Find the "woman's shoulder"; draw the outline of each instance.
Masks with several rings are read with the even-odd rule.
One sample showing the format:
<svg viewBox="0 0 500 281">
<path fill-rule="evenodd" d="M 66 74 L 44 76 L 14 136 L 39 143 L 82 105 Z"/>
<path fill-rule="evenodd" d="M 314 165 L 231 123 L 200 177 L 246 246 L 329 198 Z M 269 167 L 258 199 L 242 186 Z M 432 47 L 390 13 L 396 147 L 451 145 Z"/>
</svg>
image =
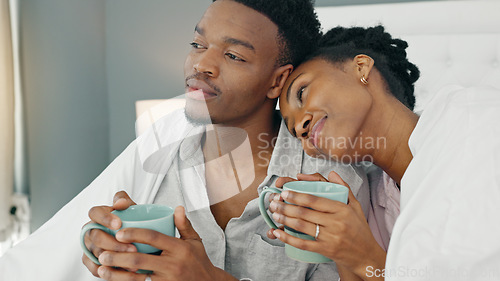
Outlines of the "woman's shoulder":
<svg viewBox="0 0 500 281">
<path fill-rule="evenodd" d="M 500 113 L 500 90 L 489 86 L 484 86 L 464 87 L 456 85 L 450 85 L 445 87 L 444 87 L 428 102 L 423 111 L 420 118 L 419 123 L 429 123 L 442 121 L 448 117 L 455 119 L 468 117 L 472 115 L 482 114 L 491 110 L 493 110 Z"/>
<path fill-rule="evenodd" d="M 434 97 L 427 103 L 411 136 L 409 144 L 412 152 L 416 152 L 422 143 L 429 141 L 435 142 L 446 139 L 459 139 L 469 135 L 471 131 L 486 130 L 490 127 L 491 122 L 498 122 L 500 119 L 500 90 L 490 87 L 485 86 L 469 87 L 463 87 L 454 85 L 445 87 L 438 91 Z"/>
<path fill-rule="evenodd" d="M 482 86 L 464 87 L 456 85 L 449 85 L 444 87 L 439 91 L 436 94 L 428 103 L 423 112 L 426 113 L 431 113 L 437 110 L 456 109 L 470 110 L 471 109 L 482 109 L 489 108 L 493 106 L 497 106 L 500 101 L 500 89 L 489 86 Z"/>
</svg>

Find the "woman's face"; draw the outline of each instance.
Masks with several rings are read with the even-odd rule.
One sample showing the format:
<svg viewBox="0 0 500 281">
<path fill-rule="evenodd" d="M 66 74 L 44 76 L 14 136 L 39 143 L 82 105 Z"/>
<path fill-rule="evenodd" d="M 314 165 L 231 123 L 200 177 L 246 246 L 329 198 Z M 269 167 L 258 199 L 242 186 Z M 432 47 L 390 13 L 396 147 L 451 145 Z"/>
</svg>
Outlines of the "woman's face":
<svg viewBox="0 0 500 281">
<path fill-rule="evenodd" d="M 363 142 L 370 134 L 364 127 L 368 114 L 372 106 L 372 98 L 365 85 L 361 83 L 357 64 L 350 60 L 337 66 L 320 59 L 314 59 L 300 65 L 287 80 L 280 97 L 280 110 L 289 130 L 293 135 L 300 139 L 306 153 L 314 157 L 327 156 L 329 159 L 344 163 L 352 163 L 367 160 L 361 158 L 369 152 Z"/>
</svg>

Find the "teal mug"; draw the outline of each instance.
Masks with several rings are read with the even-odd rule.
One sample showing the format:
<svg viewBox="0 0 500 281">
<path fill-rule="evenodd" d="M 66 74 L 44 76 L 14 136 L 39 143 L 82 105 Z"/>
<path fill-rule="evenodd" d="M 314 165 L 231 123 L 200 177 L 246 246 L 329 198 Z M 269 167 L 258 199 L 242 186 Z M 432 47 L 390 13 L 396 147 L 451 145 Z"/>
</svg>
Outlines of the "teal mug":
<svg viewBox="0 0 500 281">
<path fill-rule="evenodd" d="M 336 183 L 313 181 L 294 181 L 284 184 L 283 190 L 276 188 L 268 188 L 263 190 L 259 198 L 259 206 L 261 214 L 270 228 L 277 229 L 279 228 L 272 220 L 268 214 L 266 209 L 265 200 L 267 193 L 276 193 L 281 194 L 281 191 L 288 190 L 300 193 L 310 194 L 316 196 L 325 198 L 347 204 L 349 189 L 344 186 Z M 332 262 L 332 260 L 318 253 L 302 250 L 287 244 L 285 244 L 285 252 L 287 256 L 295 260 L 310 263 L 323 263 Z M 311 236 L 295 230 L 289 227 L 285 226 L 285 232 L 293 236 L 306 240 L 315 240 L 315 238 Z"/>
<path fill-rule="evenodd" d="M 118 230 L 112 230 L 96 223 L 89 223 L 82 228 L 80 236 L 80 243 L 85 255 L 95 263 L 101 265 L 98 260 L 90 250 L 85 245 L 84 240 L 86 232 L 92 229 L 100 229 L 114 236 L 120 230 L 126 228 L 141 228 L 154 230 L 169 236 L 175 236 L 174 209 L 168 206 L 151 204 L 146 204 L 142 205 L 133 205 L 125 210 L 116 210 L 111 212 L 118 216 L 122 222 L 122 227 Z M 133 243 L 139 253 L 155 254 L 159 252 L 160 250 L 146 244 L 138 243 Z"/>
</svg>

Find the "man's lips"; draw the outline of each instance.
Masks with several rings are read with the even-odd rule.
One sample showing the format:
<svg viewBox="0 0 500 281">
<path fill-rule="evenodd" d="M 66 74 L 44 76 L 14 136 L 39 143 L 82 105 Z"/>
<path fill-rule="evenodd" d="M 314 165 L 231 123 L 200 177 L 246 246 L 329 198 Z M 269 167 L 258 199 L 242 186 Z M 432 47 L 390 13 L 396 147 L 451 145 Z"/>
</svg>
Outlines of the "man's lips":
<svg viewBox="0 0 500 281">
<path fill-rule="evenodd" d="M 196 100 L 207 100 L 213 98 L 215 98 L 217 95 L 210 93 L 205 92 L 204 90 L 190 87 L 188 87 L 186 92 L 186 96 L 191 99 Z"/>
<path fill-rule="evenodd" d="M 316 123 L 313 127 L 311 131 L 310 138 L 313 145 L 313 146 L 318 147 L 318 139 L 325 122 L 326 122 L 327 116 L 325 116 L 317 122 Z"/>
<path fill-rule="evenodd" d="M 186 84 L 187 84 L 186 91 L 186 96 L 189 98 L 196 100 L 206 100 L 217 97 L 217 94 L 215 90 L 211 88 L 208 84 L 200 80 L 193 79 L 189 79 Z"/>
</svg>

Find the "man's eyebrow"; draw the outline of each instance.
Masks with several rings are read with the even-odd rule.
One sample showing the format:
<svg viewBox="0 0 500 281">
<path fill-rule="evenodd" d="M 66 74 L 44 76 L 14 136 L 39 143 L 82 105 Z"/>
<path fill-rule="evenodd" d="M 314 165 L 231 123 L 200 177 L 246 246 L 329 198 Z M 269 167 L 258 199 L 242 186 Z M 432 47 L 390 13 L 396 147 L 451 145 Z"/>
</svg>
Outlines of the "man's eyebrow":
<svg viewBox="0 0 500 281">
<path fill-rule="evenodd" d="M 300 77 L 303 73 L 301 73 L 295 77 L 291 82 L 287 90 L 286 99 L 288 103 L 290 103 L 289 98 L 292 86 L 296 79 Z"/>
<path fill-rule="evenodd" d="M 200 27 L 197 25 L 196 24 L 194 31 L 201 35 L 204 35 L 204 29 Z"/>
<path fill-rule="evenodd" d="M 255 47 L 250 43 L 246 41 L 230 37 L 224 37 L 224 43 L 232 45 L 239 45 L 244 47 L 254 52 L 255 52 Z M 204 35 L 205 31 L 205 30 L 198 25 L 196 25 L 194 31 L 201 35 Z"/>
<path fill-rule="evenodd" d="M 250 43 L 249 42 L 234 38 L 229 37 L 225 37 L 224 40 L 224 41 L 226 44 L 235 45 L 239 45 L 244 47 L 254 52 L 255 52 L 255 47 Z"/>
</svg>

